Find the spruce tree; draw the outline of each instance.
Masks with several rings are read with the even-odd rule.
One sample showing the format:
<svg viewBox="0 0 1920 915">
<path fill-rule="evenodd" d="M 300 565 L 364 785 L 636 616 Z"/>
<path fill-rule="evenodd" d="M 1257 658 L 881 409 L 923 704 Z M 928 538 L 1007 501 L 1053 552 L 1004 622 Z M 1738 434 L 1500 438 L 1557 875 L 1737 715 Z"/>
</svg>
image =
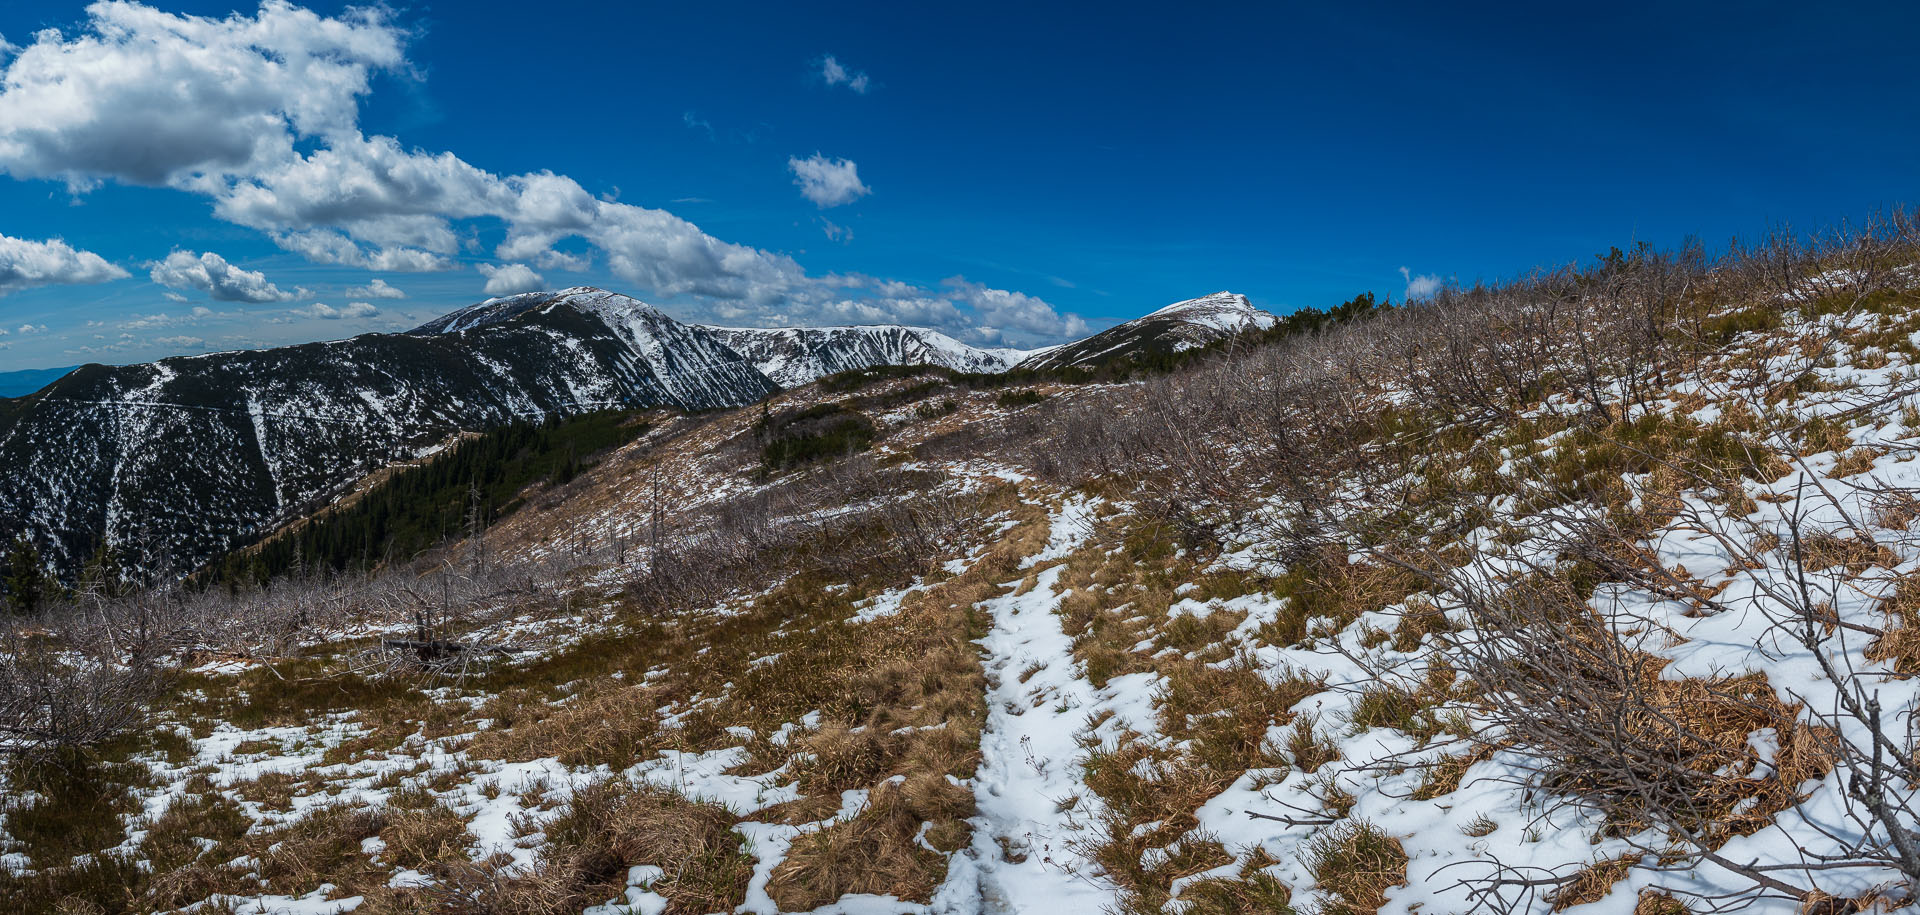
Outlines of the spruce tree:
<svg viewBox="0 0 1920 915">
<path fill-rule="evenodd" d="M 32 614 L 42 606 L 49 590 L 49 584 L 43 562 L 37 547 L 27 535 L 23 533 L 17 536 L 8 553 L 6 580 L 8 606 L 12 612 L 22 615 Z"/>
</svg>

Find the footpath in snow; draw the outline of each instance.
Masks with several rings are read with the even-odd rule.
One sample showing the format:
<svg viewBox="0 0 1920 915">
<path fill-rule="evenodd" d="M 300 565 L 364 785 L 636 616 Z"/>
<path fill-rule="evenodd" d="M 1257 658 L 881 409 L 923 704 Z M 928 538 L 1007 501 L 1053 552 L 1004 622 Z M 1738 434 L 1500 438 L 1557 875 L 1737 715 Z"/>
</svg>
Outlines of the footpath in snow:
<svg viewBox="0 0 1920 915">
<path fill-rule="evenodd" d="M 1115 901 L 1115 888 L 1074 848 L 1078 840 L 1090 837 L 1092 796 L 1082 782 L 1075 736 L 1085 730 L 1089 715 L 1113 704 L 1114 690 L 1097 690 L 1083 677 L 1056 612 L 1063 596 L 1056 587 L 1065 566 L 1058 564 L 1087 538 L 1093 503 L 1075 497 L 1054 514 L 1048 546 L 1027 565 L 1056 564 L 1037 573 L 1035 586 L 1021 593 L 1018 581 L 1006 583 L 1008 594 L 979 604 L 993 619 L 991 630 L 981 641 L 988 680 L 988 715 L 981 739 L 982 761 L 974 781 L 979 809 L 971 849 L 954 858 L 948 884 L 977 880 L 979 911 L 986 913 L 1099 911 Z"/>
</svg>

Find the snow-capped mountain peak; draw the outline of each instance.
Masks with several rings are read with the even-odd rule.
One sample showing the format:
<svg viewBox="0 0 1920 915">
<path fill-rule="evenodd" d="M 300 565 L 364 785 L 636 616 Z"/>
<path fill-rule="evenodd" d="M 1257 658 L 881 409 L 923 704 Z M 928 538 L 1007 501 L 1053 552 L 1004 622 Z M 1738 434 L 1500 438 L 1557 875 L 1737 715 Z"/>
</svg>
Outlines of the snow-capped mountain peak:
<svg viewBox="0 0 1920 915">
<path fill-rule="evenodd" d="M 1272 327 L 1279 318 L 1252 305 L 1245 296 L 1223 291 L 1174 303 L 1139 318 L 1121 324 L 1083 340 L 1033 352 L 1018 364 L 1023 368 L 1043 370 L 1075 366 L 1086 367 L 1139 354 L 1152 353 L 1171 354 L 1206 346 L 1216 341 L 1248 331 Z"/>
<path fill-rule="evenodd" d="M 421 335 L 458 333 L 505 322 L 530 312 L 549 313 L 557 309 L 569 308 L 605 319 L 610 318 L 623 322 L 637 314 L 665 315 L 652 305 L 626 295 L 590 286 L 578 286 L 550 292 L 533 292 L 493 298 L 446 314 L 408 332 Z"/>
<path fill-rule="evenodd" d="M 1170 304 L 1130 323 L 1139 323 L 1156 320 L 1175 319 L 1208 326 L 1227 332 L 1237 332 L 1252 327 L 1268 328 L 1277 320 L 1275 316 L 1255 307 L 1245 296 L 1226 291 L 1221 291 L 1201 297 Z"/>
</svg>

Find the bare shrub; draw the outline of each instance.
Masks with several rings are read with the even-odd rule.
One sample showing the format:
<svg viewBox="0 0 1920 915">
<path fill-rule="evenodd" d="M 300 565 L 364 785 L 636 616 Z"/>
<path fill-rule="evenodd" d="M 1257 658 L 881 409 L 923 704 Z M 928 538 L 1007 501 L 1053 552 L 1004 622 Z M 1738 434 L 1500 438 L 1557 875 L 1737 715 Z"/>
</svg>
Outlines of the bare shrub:
<svg viewBox="0 0 1920 915">
<path fill-rule="evenodd" d="M 47 632 L 28 633 L 9 627 L 0 631 L 0 753 L 42 760 L 61 751 L 97 745 L 127 732 L 144 720 L 149 705 L 163 685 L 159 672 L 149 667 L 120 665 L 112 659 L 85 654 L 58 634 Z"/>
</svg>

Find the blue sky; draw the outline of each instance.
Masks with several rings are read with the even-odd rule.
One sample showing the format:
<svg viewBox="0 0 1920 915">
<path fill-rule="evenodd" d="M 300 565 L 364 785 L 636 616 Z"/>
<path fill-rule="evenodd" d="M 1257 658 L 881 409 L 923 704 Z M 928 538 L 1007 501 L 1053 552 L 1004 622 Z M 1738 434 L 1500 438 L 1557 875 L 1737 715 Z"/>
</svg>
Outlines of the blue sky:
<svg viewBox="0 0 1920 915">
<path fill-rule="evenodd" d="M 1920 15 L 1913 4 L 1614 5 L 1552 12 L 1521 4 L 1442 10 L 1425 5 L 639 4 L 466 2 L 356 11 L 344 3 L 15 3 L 0 8 L 0 268 L 0 371 L 282 343 L 404 328 L 494 292 L 589 283 L 635 294 L 688 319 L 743 324 L 897 321 L 937 327 L 976 344 L 1035 345 L 1077 335 L 1185 298 L 1230 288 L 1275 311 L 1333 303 L 1367 289 L 1403 299 L 1411 280 L 1499 278 L 1641 240 L 1669 246 L 1692 234 L 1715 246 L 1783 224 L 1810 230 L 1914 200 L 1920 160 L 1920 70 L 1912 66 Z"/>
</svg>

